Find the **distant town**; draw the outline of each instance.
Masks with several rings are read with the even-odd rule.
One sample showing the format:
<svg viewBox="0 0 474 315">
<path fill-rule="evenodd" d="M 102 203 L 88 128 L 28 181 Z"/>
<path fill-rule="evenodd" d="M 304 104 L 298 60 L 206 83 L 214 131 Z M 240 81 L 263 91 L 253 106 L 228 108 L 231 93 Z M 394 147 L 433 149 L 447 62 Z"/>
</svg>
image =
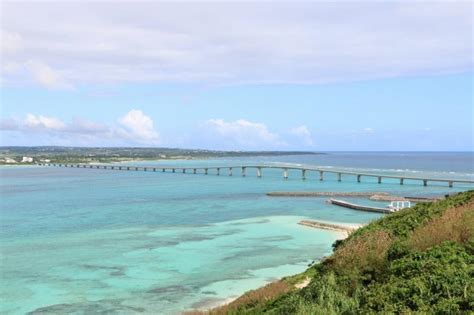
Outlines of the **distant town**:
<svg viewBox="0 0 474 315">
<path fill-rule="evenodd" d="M 108 163 L 141 160 L 167 160 L 190 159 L 198 159 L 230 157 L 271 156 L 321 154 L 320 153 L 305 151 L 221 151 L 168 148 L 149 148 L 119 147 L 113 148 L 87 147 L 71 147 L 40 146 L 36 147 L 0 147 L 0 165 L 7 165 L 43 163 Z"/>
</svg>

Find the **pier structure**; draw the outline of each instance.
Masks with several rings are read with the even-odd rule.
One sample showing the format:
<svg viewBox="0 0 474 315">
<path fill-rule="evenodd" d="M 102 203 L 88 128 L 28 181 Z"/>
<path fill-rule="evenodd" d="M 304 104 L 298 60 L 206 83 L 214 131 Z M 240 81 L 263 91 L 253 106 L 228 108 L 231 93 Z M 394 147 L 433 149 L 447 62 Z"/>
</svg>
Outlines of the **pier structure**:
<svg viewBox="0 0 474 315">
<path fill-rule="evenodd" d="M 158 168 L 163 172 L 190 174 L 203 174 L 208 175 L 210 171 L 215 171 L 215 175 L 220 175 L 223 168 L 228 169 L 228 176 L 233 176 L 233 169 L 240 169 L 242 177 L 247 177 L 247 169 L 255 169 L 257 178 L 262 178 L 264 169 L 277 169 L 282 171 L 284 180 L 289 179 L 290 171 L 300 171 L 302 181 L 311 178 L 311 173 L 319 174 L 319 181 L 325 181 L 325 174 L 335 174 L 337 182 L 341 182 L 344 174 L 344 179 L 352 177 L 359 183 L 363 182 L 363 178 L 374 178 L 378 184 L 382 184 L 387 179 L 398 180 L 400 185 L 404 185 L 406 180 L 415 181 L 420 182 L 423 186 L 427 186 L 431 183 L 446 183 L 448 187 L 452 188 L 456 184 L 474 184 L 474 180 L 446 178 L 433 178 L 378 174 L 348 171 L 333 169 L 327 169 L 311 166 L 297 166 L 272 164 L 219 166 L 208 166 L 202 167 L 191 166 L 187 167 L 167 166 L 154 167 L 146 166 L 121 166 L 106 164 L 93 164 L 47 163 L 36 163 L 40 166 L 80 168 L 128 171 L 151 171 L 155 172 Z"/>
</svg>

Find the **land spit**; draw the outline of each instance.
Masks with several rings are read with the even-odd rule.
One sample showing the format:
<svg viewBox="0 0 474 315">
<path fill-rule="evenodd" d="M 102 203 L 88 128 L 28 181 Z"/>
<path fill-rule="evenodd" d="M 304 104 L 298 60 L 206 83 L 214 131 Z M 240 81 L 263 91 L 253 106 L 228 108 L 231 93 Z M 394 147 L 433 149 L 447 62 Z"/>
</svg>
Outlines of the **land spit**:
<svg viewBox="0 0 474 315">
<path fill-rule="evenodd" d="M 315 228 L 329 230 L 338 231 L 343 232 L 350 233 L 356 230 L 359 227 L 352 227 L 341 225 L 330 223 L 321 222 L 312 220 L 303 220 L 298 223 L 298 224 Z"/>
</svg>

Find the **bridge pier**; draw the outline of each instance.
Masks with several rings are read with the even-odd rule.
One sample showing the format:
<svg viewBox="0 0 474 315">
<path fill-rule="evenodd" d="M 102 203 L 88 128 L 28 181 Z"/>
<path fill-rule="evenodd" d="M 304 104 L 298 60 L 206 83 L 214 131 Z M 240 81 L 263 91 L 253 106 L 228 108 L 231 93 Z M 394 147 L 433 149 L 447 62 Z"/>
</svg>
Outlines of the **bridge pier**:
<svg viewBox="0 0 474 315">
<path fill-rule="evenodd" d="M 184 174 L 186 173 L 186 169 L 184 167 L 182 170 L 183 175 Z"/>
<path fill-rule="evenodd" d="M 241 170 L 242 168 L 242 177 L 245 177 L 246 175 L 246 167 L 242 167 Z"/>
<path fill-rule="evenodd" d="M 427 182 L 428 182 L 425 178 L 423 181 L 423 186 L 427 186 Z"/>
<path fill-rule="evenodd" d="M 306 180 L 306 169 L 303 169 L 302 172 L 302 180 Z"/>
<path fill-rule="evenodd" d="M 165 172 L 167 170 L 164 168 L 162 168 L 162 172 Z"/>
<path fill-rule="evenodd" d="M 140 169 L 137 167 L 135 167 L 135 171 L 138 171 Z"/>
<path fill-rule="evenodd" d="M 338 182 L 341 182 L 342 178 L 342 174 L 340 172 L 339 174 L 338 172 L 337 177 Z"/>
<path fill-rule="evenodd" d="M 400 185 L 404 185 L 404 178 L 400 178 Z"/>
<path fill-rule="evenodd" d="M 453 182 L 451 181 L 447 182 L 449 183 L 449 188 L 452 188 L 453 186 Z"/>
<path fill-rule="evenodd" d="M 208 168 L 206 168 L 204 169 L 205 175 L 208 175 Z"/>
<path fill-rule="evenodd" d="M 197 172 L 196 168 L 193 169 L 193 174 L 196 174 Z"/>
<path fill-rule="evenodd" d="M 147 170 L 147 168 L 145 166 L 144 169 L 145 173 Z"/>
<path fill-rule="evenodd" d="M 216 171 L 217 176 L 220 176 L 220 168 L 217 168 Z"/>
<path fill-rule="evenodd" d="M 172 173 L 175 173 L 175 168 L 173 168 L 172 171 Z"/>
<path fill-rule="evenodd" d="M 233 171 L 232 167 L 229 167 L 229 176 L 232 176 L 233 175 Z"/>
<path fill-rule="evenodd" d="M 378 184 L 381 184 L 382 182 L 382 178 L 380 175 L 378 178 Z"/>
<path fill-rule="evenodd" d="M 262 171 L 261 167 L 257 167 L 257 177 L 260 178 L 262 177 Z"/>
<path fill-rule="evenodd" d="M 283 176 L 286 181 L 288 178 L 288 169 L 286 168 L 284 168 Z"/>
<path fill-rule="evenodd" d="M 323 181 L 324 178 L 323 171 L 319 171 L 319 175 L 321 175 L 319 177 L 320 181 Z"/>
<path fill-rule="evenodd" d="M 153 168 L 153 172 L 156 172 L 156 168 Z"/>
<path fill-rule="evenodd" d="M 357 182 L 360 183 L 361 181 L 361 175 L 357 175 Z"/>
</svg>

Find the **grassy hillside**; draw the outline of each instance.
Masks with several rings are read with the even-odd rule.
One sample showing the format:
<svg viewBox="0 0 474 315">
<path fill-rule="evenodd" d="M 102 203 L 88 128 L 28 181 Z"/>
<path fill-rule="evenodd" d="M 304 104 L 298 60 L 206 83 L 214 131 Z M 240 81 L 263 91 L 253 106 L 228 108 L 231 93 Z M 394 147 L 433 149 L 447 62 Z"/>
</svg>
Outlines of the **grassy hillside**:
<svg viewBox="0 0 474 315">
<path fill-rule="evenodd" d="M 413 312 L 447 314 L 470 312 L 474 310 L 474 191 L 470 191 L 455 195 L 445 200 L 434 203 L 421 203 L 410 209 L 406 209 L 380 219 L 357 231 L 345 240 L 334 244 L 335 250 L 333 254 L 322 262 L 311 267 L 303 274 L 287 278 L 257 290 L 249 292 L 229 305 L 213 310 L 212 314 L 357 314 L 384 313 L 408 313 Z M 306 278 L 311 282 L 303 289 L 296 289 L 295 284 Z"/>
</svg>

